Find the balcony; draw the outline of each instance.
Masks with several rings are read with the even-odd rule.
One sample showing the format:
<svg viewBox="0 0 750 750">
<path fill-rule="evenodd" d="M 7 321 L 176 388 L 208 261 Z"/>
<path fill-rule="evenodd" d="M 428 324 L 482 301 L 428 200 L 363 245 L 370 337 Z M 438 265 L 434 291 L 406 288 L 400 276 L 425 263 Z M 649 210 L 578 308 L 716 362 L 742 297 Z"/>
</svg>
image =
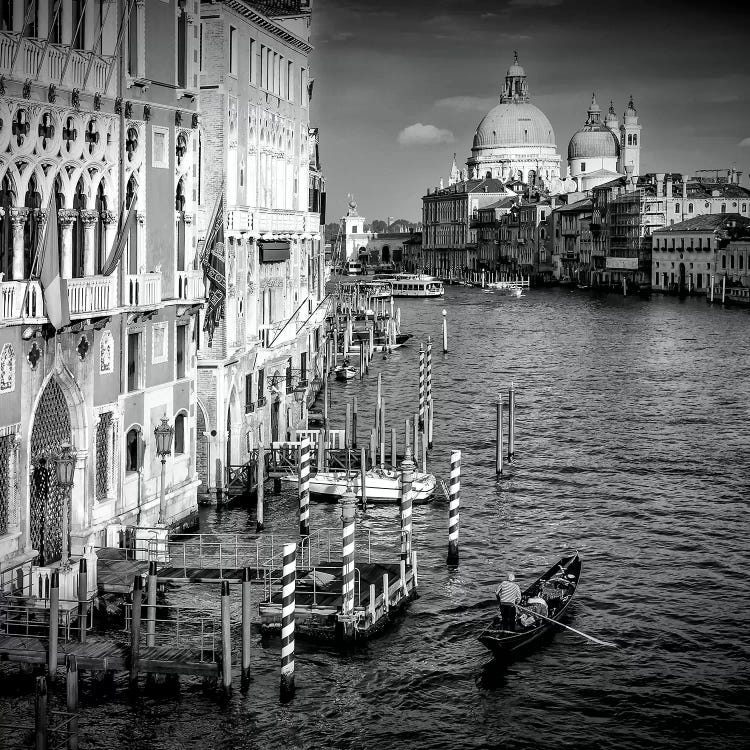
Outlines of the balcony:
<svg viewBox="0 0 750 750">
<path fill-rule="evenodd" d="M 255 230 L 262 232 L 294 232 L 319 231 L 319 226 L 315 227 L 315 230 L 305 229 L 305 222 L 306 215 L 304 212 L 282 209 L 259 209 L 255 214 Z"/>
<path fill-rule="evenodd" d="M 69 309 L 71 316 L 104 312 L 117 306 L 116 276 L 95 276 L 84 278 L 67 279 Z"/>
<path fill-rule="evenodd" d="M 18 34 L 7 31 L 0 31 L 0 73 L 10 75 L 13 66 L 12 76 L 18 79 L 29 79 L 45 86 L 49 84 L 92 94 L 97 92 L 110 96 L 115 96 L 117 83 L 115 74 L 110 77 L 109 86 L 105 89 L 111 63 L 114 57 L 106 55 L 94 54 L 92 59 L 90 50 L 72 50 L 67 64 L 68 49 L 65 45 L 49 44 L 44 54 L 44 39 L 22 38 L 20 48 L 13 68 Z M 36 75 L 41 61 L 41 71 Z"/>
<path fill-rule="evenodd" d="M 43 299 L 40 284 L 36 281 L 0 281 L 0 322 L 15 319 L 44 319 Z"/>
<path fill-rule="evenodd" d="M 205 291 L 204 274 L 202 270 L 198 270 L 190 269 L 189 271 L 177 271 L 177 298 L 188 301 L 201 300 L 205 300 Z"/>
<path fill-rule="evenodd" d="M 123 306 L 154 306 L 160 304 L 162 300 L 161 277 L 161 272 L 157 273 L 129 274 L 125 276 L 124 295 Z"/>
</svg>

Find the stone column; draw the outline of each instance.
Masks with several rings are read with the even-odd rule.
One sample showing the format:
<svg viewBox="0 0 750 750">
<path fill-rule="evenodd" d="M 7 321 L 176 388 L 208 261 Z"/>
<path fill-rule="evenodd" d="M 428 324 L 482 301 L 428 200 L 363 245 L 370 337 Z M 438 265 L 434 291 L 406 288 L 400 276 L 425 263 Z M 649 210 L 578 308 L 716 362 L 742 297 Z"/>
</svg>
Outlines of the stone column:
<svg viewBox="0 0 750 750">
<path fill-rule="evenodd" d="M 10 208 L 10 216 L 12 225 L 13 239 L 13 249 L 12 274 L 13 280 L 22 280 L 25 278 L 24 257 L 24 226 L 30 210 L 26 208 Z"/>
<path fill-rule="evenodd" d="M 195 256 L 196 252 L 194 237 L 194 215 L 184 211 L 184 232 L 186 268 L 188 271 L 193 269 L 197 260 Z"/>
<path fill-rule="evenodd" d="M 14 435 L 13 449 L 9 458 L 9 486 L 10 494 L 8 506 L 8 532 L 13 533 L 18 531 L 20 525 L 19 496 L 18 480 L 19 474 L 20 449 L 21 436 L 19 432 Z"/>
<path fill-rule="evenodd" d="M 87 505 L 87 498 L 88 494 L 86 484 L 86 461 L 88 454 L 88 450 L 76 450 L 76 463 L 75 467 L 73 485 L 70 491 L 71 515 L 70 533 L 71 537 L 71 555 L 83 555 L 84 540 L 83 529 L 89 525 L 89 517 L 90 509 Z"/>
<path fill-rule="evenodd" d="M 94 210 L 82 210 L 80 213 L 80 221 L 82 222 L 84 231 L 84 277 L 93 277 L 96 273 L 96 257 L 97 251 L 95 239 L 95 229 L 98 218 L 98 212 Z"/>
<path fill-rule="evenodd" d="M 102 262 L 102 266 L 111 251 L 116 235 L 117 216 L 114 212 L 108 210 L 101 212 L 101 216 L 104 226 L 103 248 L 100 248 Z"/>
<path fill-rule="evenodd" d="M 72 228 L 73 222 L 76 218 L 77 212 L 71 209 L 63 209 L 58 212 L 58 220 L 61 243 L 61 253 L 60 270 L 62 278 L 68 279 L 73 278 L 72 237 Z"/>
</svg>

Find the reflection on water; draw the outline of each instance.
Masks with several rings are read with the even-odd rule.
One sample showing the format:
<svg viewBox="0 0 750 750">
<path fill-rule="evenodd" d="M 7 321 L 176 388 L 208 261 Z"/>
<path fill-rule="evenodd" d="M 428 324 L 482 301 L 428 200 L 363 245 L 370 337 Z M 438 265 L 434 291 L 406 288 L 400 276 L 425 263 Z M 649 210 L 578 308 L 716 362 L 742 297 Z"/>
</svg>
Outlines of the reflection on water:
<svg viewBox="0 0 750 750">
<path fill-rule="evenodd" d="M 443 499 L 414 509 L 415 544 L 419 554 L 421 596 L 392 630 L 365 647 L 341 655 L 331 648 L 297 642 L 297 696 L 289 706 L 278 703 L 280 646 L 256 640 L 250 686 L 223 703 L 197 680 L 182 679 L 179 693 L 142 694 L 131 704 L 121 677 L 113 701 L 98 701 L 96 686 L 84 678 L 82 747 L 174 748 L 191 747 L 317 748 L 362 746 L 432 748 L 540 747 L 746 747 L 750 694 L 747 681 L 749 608 L 747 603 L 749 466 L 747 441 L 750 395 L 748 312 L 707 306 L 703 300 L 596 298 L 563 290 L 532 291 L 519 301 L 449 286 L 445 300 L 400 300 L 404 330 L 440 341 L 441 307 L 449 309 L 450 353 L 434 352 L 435 442 L 429 469 L 447 479 L 450 449 L 462 449 L 461 565 L 447 568 L 447 505 Z M 509 568 L 527 584 L 570 547 L 581 551 L 584 574 L 568 622 L 589 634 L 618 643 L 619 649 L 602 648 L 568 632 L 560 632 L 543 648 L 505 668 L 498 667 L 475 637 L 494 612 L 494 586 Z M 413 413 L 417 398 L 417 338 L 385 360 L 375 357 L 368 382 L 331 383 L 333 416 L 342 420 L 347 398 L 359 396 L 361 437 L 372 423 L 376 373 L 382 370 L 388 410 L 403 439 L 403 417 Z M 516 461 L 501 479 L 494 475 L 494 400 L 513 380 L 517 389 Z M 17 712 L 31 718 L 29 688 L 3 667 L 1 722 Z M 290 492 L 269 499 L 268 530 L 294 529 L 295 496 Z M 243 508 L 207 515 L 204 526 L 217 531 L 253 531 L 254 521 Z M 397 531 L 396 509 L 377 508 L 357 517 L 379 539 Z M 339 511 L 334 505 L 312 505 L 312 528 L 339 526 Z M 180 589 L 179 597 L 207 599 L 214 588 Z M 22 747 L 21 737 L 3 738 L 3 747 Z"/>
</svg>

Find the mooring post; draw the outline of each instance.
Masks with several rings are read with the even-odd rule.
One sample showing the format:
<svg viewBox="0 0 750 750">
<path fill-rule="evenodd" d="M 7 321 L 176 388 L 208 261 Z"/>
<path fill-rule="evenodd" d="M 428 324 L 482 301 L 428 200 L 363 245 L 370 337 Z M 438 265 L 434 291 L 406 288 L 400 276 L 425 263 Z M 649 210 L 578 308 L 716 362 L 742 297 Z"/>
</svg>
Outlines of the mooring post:
<svg viewBox="0 0 750 750">
<path fill-rule="evenodd" d="M 249 567 L 243 568 L 242 587 L 242 679 L 243 683 L 248 683 L 250 674 L 250 663 L 252 639 L 251 634 L 251 619 L 252 613 L 251 590 L 251 571 Z"/>
<path fill-rule="evenodd" d="M 443 346 L 443 352 L 444 354 L 448 352 L 448 339 L 447 316 L 447 312 L 444 308 L 442 311 L 443 320 L 442 324 Z"/>
<path fill-rule="evenodd" d="M 374 583 L 369 584 L 369 614 L 371 623 L 374 623 L 376 614 L 376 587 Z"/>
<path fill-rule="evenodd" d="M 413 442 L 412 440 L 413 455 L 416 455 L 419 448 L 418 440 L 419 430 L 419 416 L 416 411 L 413 416 L 412 429 L 413 427 Z"/>
<path fill-rule="evenodd" d="M 408 591 L 406 581 L 406 559 L 402 559 L 399 561 L 400 565 L 399 569 L 400 579 L 400 588 L 402 597 L 407 595 Z"/>
<path fill-rule="evenodd" d="M 426 433 L 423 431 L 421 434 L 421 445 L 422 467 L 422 472 L 427 475 L 427 462 L 428 448 L 427 444 Z"/>
<path fill-rule="evenodd" d="M 281 668 L 280 693 L 282 701 L 289 700 L 294 695 L 295 687 L 294 675 L 295 665 L 294 655 L 295 649 L 295 596 L 296 574 L 296 544 L 290 543 L 283 546 L 282 580 L 282 612 L 281 635 Z"/>
<path fill-rule="evenodd" d="M 261 532 L 264 528 L 264 492 L 265 470 L 265 448 L 260 444 L 258 448 L 257 475 L 256 504 L 256 532 Z"/>
<path fill-rule="evenodd" d="M 78 750 L 78 723 L 79 701 L 77 658 L 75 654 L 68 654 L 66 662 L 66 690 L 68 722 L 67 729 L 67 750 Z"/>
<path fill-rule="evenodd" d="M 425 403 L 425 353 L 424 344 L 420 342 L 419 357 L 419 388 L 418 403 L 419 425 L 420 430 L 424 429 Z"/>
<path fill-rule="evenodd" d="M 81 644 L 86 643 L 87 629 L 88 601 L 88 591 L 87 560 L 83 556 L 79 561 L 78 590 L 77 594 L 78 598 L 79 637 Z"/>
<path fill-rule="evenodd" d="M 323 385 L 323 392 L 324 397 L 323 404 L 323 425 L 325 430 L 327 430 L 329 425 L 329 389 L 328 382 L 329 378 L 325 377 Z"/>
<path fill-rule="evenodd" d="M 325 472 L 326 457 L 325 448 L 326 450 L 325 439 L 325 431 L 320 429 L 318 433 L 317 450 L 317 472 Z"/>
<path fill-rule="evenodd" d="M 298 479 L 299 511 L 299 532 L 301 536 L 309 536 L 310 532 L 309 513 L 310 485 L 310 439 L 306 436 L 302 438 L 299 450 Z"/>
<path fill-rule="evenodd" d="M 352 405 L 352 426 L 351 430 L 352 436 L 352 443 L 351 447 L 355 450 L 357 449 L 357 442 L 358 438 L 357 434 L 358 410 L 357 397 L 354 395 Z"/>
<path fill-rule="evenodd" d="M 459 559 L 459 516 L 460 494 L 461 450 L 451 452 L 451 460 L 449 486 L 449 536 L 447 564 L 457 564 Z"/>
<path fill-rule="evenodd" d="M 712 304 L 714 301 L 714 276 L 713 273 L 710 277 L 710 300 Z"/>
<path fill-rule="evenodd" d="M 47 671 L 50 681 L 54 681 L 56 672 L 58 659 L 59 612 L 59 569 L 54 569 L 52 573 L 49 606 L 49 627 L 48 650 L 48 658 Z"/>
<path fill-rule="evenodd" d="M 353 618 L 355 602 L 355 525 L 356 498 L 352 489 L 351 483 L 348 483 L 346 491 L 342 498 L 342 509 L 341 513 L 342 525 L 342 605 L 340 622 L 343 626 L 343 636 L 345 640 L 353 635 Z"/>
<path fill-rule="evenodd" d="M 429 422 L 429 411 L 431 407 L 432 395 L 432 342 L 431 337 L 428 336 L 427 340 L 426 355 L 426 368 L 425 391 L 425 407 L 427 411 L 427 419 L 425 425 L 425 431 L 428 432 L 427 426 Z"/>
<path fill-rule="evenodd" d="M 389 589 L 390 585 L 389 580 L 389 575 L 387 572 L 382 575 L 383 603 L 383 611 L 385 616 L 389 613 L 390 605 L 390 598 Z"/>
<path fill-rule="evenodd" d="M 391 465 L 395 470 L 397 466 L 397 447 L 396 432 L 396 428 L 391 428 Z"/>
<path fill-rule="evenodd" d="M 370 435 L 370 460 L 371 468 L 375 468 L 377 464 L 377 441 L 376 430 L 372 429 Z"/>
<path fill-rule="evenodd" d="M 384 396 L 380 403 L 379 417 L 380 421 L 379 431 L 380 441 L 380 464 L 381 468 L 384 468 L 386 461 L 386 438 L 385 400 Z"/>
<path fill-rule="evenodd" d="M 382 373 L 378 373 L 378 379 L 377 396 L 375 413 L 374 418 L 374 425 L 376 432 L 377 443 L 380 443 L 380 419 L 381 413 L 382 391 Z"/>
<path fill-rule="evenodd" d="M 130 666 L 130 682 L 131 688 L 137 686 L 139 661 L 141 621 L 142 587 L 142 576 L 139 574 L 135 576 L 133 586 L 131 616 L 131 643 Z"/>
<path fill-rule="evenodd" d="M 503 414 L 503 400 L 502 393 L 499 392 L 496 403 L 496 474 L 502 475 L 503 471 L 503 424 L 502 420 Z"/>
<path fill-rule="evenodd" d="M 351 427 L 350 429 L 351 421 L 352 409 L 351 404 L 347 402 L 346 407 L 345 419 L 344 432 L 344 445 L 347 451 L 351 448 Z"/>
<path fill-rule="evenodd" d="M 508 460 L 512 462 L 514 455 L 514 441 L 515 419 L 515 387 L 513 381 L 509 390 L 508 415 Z"/>
<path fill-rule="evenodd" d="M 47 750 L 48 744 L 47 703 L 47 684 L 45 676 L 40 676 L 36 678 L 35 689 L 35 750 Z"/>
<path fill-rule="evenodd" d="M 722 296 L 721 301 L 723 305 L 725 303 L 726 287 L 726 276 L 725 274 L 722 278 Z"/>
<path fill-rule="evenodd" d="M 364 376 L 364 342 L 360 338 L 359 361 L 359 379 L 362 380 Z"/>
<path fill-rule="evenodd" d="M 366 452 L 364 447 L 362 447 L 360 453 L 360 482 L 363 511 L 367 511 L 366 473 L 367 471 L 366 456 Z"/>
<path fill-rule="evenodd" d="M 401 560 L 410 559 L 411 553 L 412 519 L 412 485 L 414 480 L 415 464 L 412 458 L 411 450 L 407 449 L 405 457 L 401 465 L 401 484 L 400 501 L 399 505 L 400 509 L 401 541 Z"/>
<path fill-rule="evenodd" d="M 434 403 L 431 397 L 428 402 L 428 412 L 429 416 L 428 423 L 428 449 L 432 449 L 433 445 L 433 433 L 434 411 Z"/>
<path fill-rule="evenodd" d="M 232 678 L 231 645 L 230 593 L 229 581 L 222 581 L 221 598 L 221 636 L 222 658 L 222 685 L 223 689 L 227 694 L 231 689 Z"/>
<path fill-rule="evenodd" d="M 411 565 L 412 569 L 413 583 L 413 589 L 416 593 L 418 586 L 418 577 L 417 554 L 417 549 L 412 549 Z"/>
<path fill-rule="evenodd" d="M 149 563 L 147 586 L 147 603 L 146 626 L 146 645 L 152 648 L 155 644 L 155 632 L 156 610 L 157 588 L 158 582 L 157 565 L 156 561 L 151 560 Z"/>
<path fill-rule="evenodd" d="M 404 455 L 406 454 L 406 450 L 409 445 L 410 441 L 410 420 L 407 418 L 405 418 L 404 423 Z"/>
</svg>

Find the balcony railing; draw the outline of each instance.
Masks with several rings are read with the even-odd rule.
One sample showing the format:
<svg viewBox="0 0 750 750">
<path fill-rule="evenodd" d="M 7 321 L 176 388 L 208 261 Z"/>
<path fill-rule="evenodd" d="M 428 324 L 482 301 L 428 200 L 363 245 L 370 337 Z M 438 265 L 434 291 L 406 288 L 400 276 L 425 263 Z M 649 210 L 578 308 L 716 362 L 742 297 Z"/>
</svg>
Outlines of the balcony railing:
<svg viewBox="0 0 750 750">
<path fill-rule="evenodd" d="M 67 279 L 69 310 L 71 315 L 86 314 L 106 311 L 117 306 L 116 277 L 112 276 L 92 276 L 94 277 Z"/>
<path fill-rule="evenodd" d="M 161 273 L 157 272 L 137 274 L 125 275 L 125 297 L 123 304 L 129 306 L 150 306 L 160 304 L 162 300 L 161 277 Z"/>
<path fill-rule="evenodd" d="M 201 300 L 205 299 L 205 290 L 204 275 L 202 270 L 197 270 L 191 269 L 187 271 L 177 273 L 177 295 L 178 299 L 191 300 Z"/>
<path fill-rule="evenodd" d="M 44 53 L 44 40 L 32 38 L 21 38 L 21 47 L 16 57 L 16 46 L 18 42 L 18 34 L 6 31 L 0 31 L 0 73 L 9 75 L 13 66 L 12 76 L 22 79 L 28 78 L 44 85 L 53 84 L 71 89 L 77 88 L 86 93 L 98 92 L 114 96 L 117 76 L 111 75 L 107 90 L 104 90 L 113 56 L 94 54 L 87 50 L 72 50 L 66 67 L 68 49 L 65 45 L 49 44 Z M 41 61 L 41 69 L 37 78 L 37 71 Z"/>
<path fill-rule="evenodd" d="M 21 319 L 42 319 L 44 315 L 43 299 L 40 284 L 36 281 L 2 281 L 0 285 L 0 320 Z"/>
<path fill-rule="evenodd" d="M 305 216 L 304 212 L 282 209 L 261 209 L 256 212 L 257 223 L 255 229 L 261 232 L 296 232 L 313 231 L 305 229 Z M 319 226 L 314 229 L 319 231 Z"/>
</svg>

